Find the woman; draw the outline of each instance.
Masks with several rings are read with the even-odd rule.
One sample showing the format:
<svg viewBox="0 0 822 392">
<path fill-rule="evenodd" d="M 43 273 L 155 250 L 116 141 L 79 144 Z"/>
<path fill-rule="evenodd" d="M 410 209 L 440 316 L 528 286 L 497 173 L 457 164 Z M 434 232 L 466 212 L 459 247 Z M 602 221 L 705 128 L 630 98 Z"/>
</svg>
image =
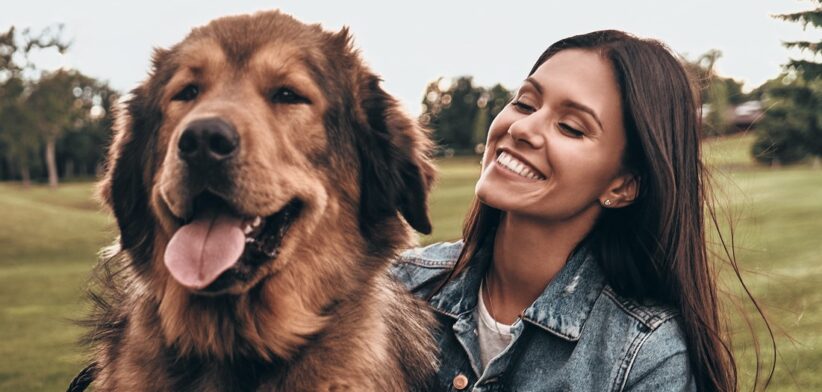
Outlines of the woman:
<svg viewBox="0 0 822 392">
<path fill-rule="evenodd" d="M 703 210 L 706 196 L 700 159 L 699 114 L 695 93 L 682 65 L 663 44 L 615 31 L 600 31 L 560 40 L 542 54 L 512 100 L 491 123 L 473 205 L 466 220 L 462 242 L 437 244 L 405 253 L 393 270 L 416 294 L 427 299 L 441 322 L 436 336 L 441 350 L 438 390 L 649 390 L 735 390 L 736 376 L 733 357 L 724 337 L 714 275 L 706 253 Z"/>
</svg>

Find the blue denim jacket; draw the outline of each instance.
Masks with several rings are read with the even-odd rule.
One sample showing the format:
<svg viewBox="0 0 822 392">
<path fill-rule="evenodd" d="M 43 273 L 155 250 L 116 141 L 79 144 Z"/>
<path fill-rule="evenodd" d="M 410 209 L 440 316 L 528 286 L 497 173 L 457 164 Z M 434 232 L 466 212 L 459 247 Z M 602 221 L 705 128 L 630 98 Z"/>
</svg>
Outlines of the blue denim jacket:
<svg viewBox="0 0 822 392">
<path fill-rule="evenodd" d="M 669 307 L 642 304 L 619 296 L 608 286 L 596 261 L 590 253 L 582 249 L 571 256 L 566 264 L 544 291 L 522 314 L 520 322 L 514 324 L 512 343 L 488 364 L 485 372 L 481 367 L 475 316 L 479 286 L 485 267 L 490 259 L 486 252 L 480 252 L 463 274 L 450 282 L 429 300 L 440 325 L 435 334 L 440 348 L 440 367 L 436 379 L 437 390 L 458 391 L 689 391 L 695 390 L 683 334 L 678 325 L 677 313 Z M 453 243 L 439 243 L 405 252 L 392 267 L 392 273 L 420 298 L 426 298 L 440 281 L 454 266 L 462 247 L 462 241 Z"/>
</svg>

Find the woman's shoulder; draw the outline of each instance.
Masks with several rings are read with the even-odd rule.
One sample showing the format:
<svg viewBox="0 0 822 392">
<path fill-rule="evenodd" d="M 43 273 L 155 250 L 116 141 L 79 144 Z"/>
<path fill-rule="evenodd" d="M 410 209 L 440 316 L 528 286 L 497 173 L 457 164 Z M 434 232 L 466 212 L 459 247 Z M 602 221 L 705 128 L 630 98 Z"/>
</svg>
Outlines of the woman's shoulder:
<svg viewBox="0 0 822 392">
<path fill-rule="evenodd" d="M 657 329 L 664 323 L 676 318 L 679 314 L 678 310 L 672 306 L 663 304 L 652 300 L 640 300 L 633 298 L 623 296 L 616 292 L 611 286 L 606 284 L 602 291 L 603 297 L 627 317 L 642 325 L 643 328 L 652 331 Z"/>
<path fill-rule="evenodd" d="M 460 240 L 452 242 L 440 242 L 421 247 L 411 249 L 404 252 L 393 262 L 390 268 L 391 274 L 417 296 L 425 296 L 433 287 L 433 283 L 438 282 L 453 269 L 464 243 Z"/>
<path fill-rule="evenodd" d="M 696 385 L 690 365 L 689 355 L 680 317 L 677 315 L 662 322 L 645 336 L 632 361 L 629 374 L 625 381 L 625 390 L 645 390 L 658 386 L 665 386 L 665 390 L 688 391 L 696 391 Z"/>
<path fill-rule="evenodd" d="M 665 385 L 667 390 L 695 390 L 693 375 L 690 368 L 687 344 L 680 314 L 674 307 L 647 300 L 643 301 L 624 297 L 615 292 L 611 287 L 606 285 L 604 289 L 602 298 L 608 302 L 613 311 L 619 314 L 625 324 L 635 326 L 634 332 L 627 335 L 620 368 L 626 372 L 616 380 L 622 380 L 624 390 L 643 390 L 647 387 Z"/>
</svg>

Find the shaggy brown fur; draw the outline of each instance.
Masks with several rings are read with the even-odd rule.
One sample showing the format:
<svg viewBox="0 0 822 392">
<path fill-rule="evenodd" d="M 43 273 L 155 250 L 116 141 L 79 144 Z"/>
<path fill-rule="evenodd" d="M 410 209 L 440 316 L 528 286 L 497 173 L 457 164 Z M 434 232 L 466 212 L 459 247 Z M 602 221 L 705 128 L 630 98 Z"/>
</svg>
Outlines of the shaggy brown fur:
<svg viewBox="0 0 822 392">
<path fill-rule="evenodd" d="M 397 102 L 380 88 L 379 78 L 366 68 L 351 45 L 348 32 L 326 33 L 317 25 L 305 25 L 277 11 L 219 19 L 192 31 L 184 41 L 167 50 L 156 49 L 149 78 L 133 91 L 120 110 L 106 175 L 100 186 L 101 199 L 113 210 L 121 233 L 119 244 L 106 252 L 98 269 L 101 284 L 92 295 L 97 308 L 88 341 L 94 350 L 97 373 L 94 385 L 96 391 L 391 391 L 422 390 L 436 362 L 428 312 L 387 275 L 388 262 L 413 241 L 410 228 L 429 233 L 426 197 L 434 172 L 427 156 L 430 146 L 426 133 L 398 108 Z M 180 285 L 164 264 L 164 252 L 173 234 L 190 218 L 202 194 L 212 195 L 241 217 L 271 216 L 296 199 L 301 207 L 293 224 L 288 228 L 276 255 L 258 263 L 240 261 L 202 291 Z M 194 121 L 215 117 L 237 129 L 239 152 L 203 174 L 196 172 L 181 156 L 180 136 Z"/>
</svg>

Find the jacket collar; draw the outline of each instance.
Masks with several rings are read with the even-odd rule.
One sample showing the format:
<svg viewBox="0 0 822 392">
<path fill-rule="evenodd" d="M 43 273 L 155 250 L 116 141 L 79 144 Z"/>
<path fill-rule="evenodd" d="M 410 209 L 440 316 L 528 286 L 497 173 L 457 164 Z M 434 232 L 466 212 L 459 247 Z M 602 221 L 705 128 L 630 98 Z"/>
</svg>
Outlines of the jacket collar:
<svg viewBox="0 0 822 392">
<path fill-rule="evenodd" d="M 580 246 L 569 258 L 566 264 L 533 303 L 523 311 L 521 318 L 561 338 L 571 341 L 577 341 L 594 304 L 605 285 L 604 277 L 594 257 L 586 247 Z M 489 247 L 482 247 L 464 272 L 450 281 L 435 295 L 430 300 L 431 306 L 438 312 L 454 318 L 465 317 L 477 307 L 477 297 L 481 280 L 491 259 Z"/>
</svg>

